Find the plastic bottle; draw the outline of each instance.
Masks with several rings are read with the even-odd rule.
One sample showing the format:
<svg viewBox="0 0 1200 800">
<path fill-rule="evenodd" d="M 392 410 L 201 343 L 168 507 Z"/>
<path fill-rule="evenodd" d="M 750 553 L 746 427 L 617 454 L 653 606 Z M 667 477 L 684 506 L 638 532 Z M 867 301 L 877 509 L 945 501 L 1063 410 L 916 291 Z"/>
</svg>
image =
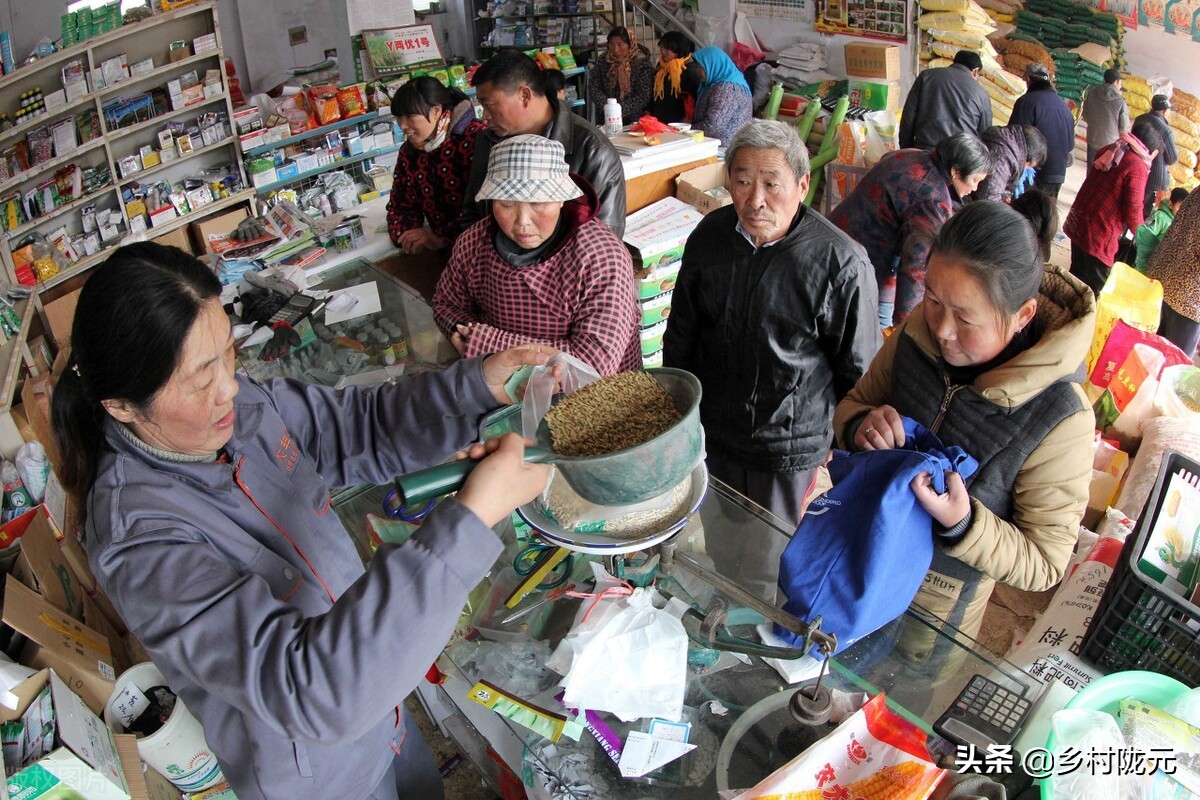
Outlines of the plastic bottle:
<svg viewBox="0 0 1200 800">
<path fill-rule="evenodd" d="M 0 468 L 0 480 L 3 484 L 3 504 L 4 508 L 3 517 L 5 521 L 17 517 L 33 506 L 29 493 L 24 486 L 17 468 L 12 462 L 5 460 Z"/>
<path fill-rule="evenodd" d="M 617 99 L 609 97 L 606 101 L 604 107 L 605 133 L 611 137 L 620 134 L 623 126 L 621 106 Z"/>
<path fill-rule="evenodd" d="M 44 447 L 40 442 L 34 441 L 23 444 L 16 455 L 16 466 L 26 490 L 34 504 L 40 504 L 44 499 L 49 467 Z"/>
</svg>

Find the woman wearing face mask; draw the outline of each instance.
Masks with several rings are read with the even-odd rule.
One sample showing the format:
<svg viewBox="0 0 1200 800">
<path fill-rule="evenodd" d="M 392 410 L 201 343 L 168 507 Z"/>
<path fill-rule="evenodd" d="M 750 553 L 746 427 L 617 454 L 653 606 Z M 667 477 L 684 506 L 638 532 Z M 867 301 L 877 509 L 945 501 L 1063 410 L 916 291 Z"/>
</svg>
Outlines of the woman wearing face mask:
<svg viewBox="0 0 1200 800">
<path fill-rule="evenodd" d="M 829 215 L 829 220 L 865 247 L 876 272 L 879 289 L 879 312 L 881 329 L 902 323 L 920 301 L 924 291 L 924 277 L 931 244 L 941 226 L 992 170 L 992 158 L 985 144 L 973 134 L 961 133 L 943 139 L 932 152 L 916 148 L 904 149 L 888 154 L 865 174 L 854 189 Z"/>
<path fill-rule="evenodd" d="M 490 200 L 491 216 L 474 224 L 458 238 L 449 262 L 438 282 L 432 303 L 435 322 L 464 357 L 472 357 L 531 342 L 540 342 L 576 356 L 604 375 L 640 367 L 641 359 L 632 265 L 628 249 L 597 216 L 597 195 L 582 177 L 569 174 L 562 144 L 536 135 L 519 135 L 500 142 L 490 152 L 487 175 L 475 200 Z"/>
<path fill-rule="evenodd" d="M 596 60 L 589 70 L 589 94 L 594 108 L 602 121 L 604 104 L 607 98 L 616 98 L 621 106 L 623 124 L 627 125 L 638 120 L 642 116 L 651 97 L 651 88 L 653 77 L 653 68 L 644 50 L 637 45 L 635 33 L 619 25 L 608 32 L 606 53 Z"/>
<path fill-rule="evenodd" d="M 460 90 L 445 87 L 433 77 L 421 76 L 400 87 L 393 96 L 391 110 L 407 139 L 399 151 L 394 174 L 394 189 L 389 199 L 386 216 L 389 234 L 393 242 L 405 253 L 444 249 L 454 241 L 477 136 L 486 126 L 475 115 L 472 103 Z"/>
<path fill-rule="evenodd" d="M 866 373 L 834 412 L 834 429 L 840 447 L 855 450 L 880 450 L 904 446 L 901 416 L 910 417 L 939 436 L 945 444 L 961 446 L 981 464 L 967 485 L 956 473 L 947 477 L 947 493 L 936 495 L 925 473 L 912 483 L 918 500 L 934 519 L 935 553 L 931 571 L 914 601 L 971 637 L 976 634 L 995 581 L 1030 591 L 1042 591 L 1060 581 L 1074 545 L 1088 496 L 1094 416 L 1075 375 L 1089 349 L 1095 321 L 1095 299 L 1084 283 L 1058 268 L 1044 268 L 1032 228 L 1024 217 L 1000 203 L 977 200 L 951 217 L 934 238 L 926 276 L 924 300 L 885 343 Z"/>
<path fill-rule="evenodd" d="M 174 690 L 197 718 L 231 788 L 241 800 L 442 798 L 441 775 L 418 730 L 400 706 L 449 639 L 469 594 L 504 549 L 491 527 L 543 490 L 547 468 L 522 462 L 523 442 L 514 436 L 471 446 L 469 455 L 482 459 L 457 495 L 438 504 L 407 543 L 381 546 L 366 567 L 330 503 L 331 488 L 389 482 L 394 476 L 437 463 L 476 439 L 483 416 L 510 402 L 503 386 L 523 363 L 544 363 L 550 348 L 521 348 L 378 387 L 327 388 L 282 378 L 261 383 L 237 374 L 231 325 L 221 305 L 221 283 L 206 265 L 179 249 L 143 242 L 119 248 L 90 276 L 80 295 L 72 329 L 72 354 L 51 399 L 55 437 L 63 456 L 57 471 L 84 519 L 87 556 L 98 583 Z"/>
</svg>

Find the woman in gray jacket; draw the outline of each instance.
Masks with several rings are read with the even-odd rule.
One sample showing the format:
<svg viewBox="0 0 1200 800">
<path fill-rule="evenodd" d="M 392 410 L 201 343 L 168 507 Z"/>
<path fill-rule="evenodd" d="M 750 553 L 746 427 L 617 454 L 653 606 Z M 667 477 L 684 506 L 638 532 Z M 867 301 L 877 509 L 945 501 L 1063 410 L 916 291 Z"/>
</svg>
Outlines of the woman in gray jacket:
<svg viewBox="0 0 1200 800">
<path fill-rule="evenodd" d="M 72 331 L 73 353 L 52 397 L 55 435 L 64 457 L 58 474 L 85 514 L 86 550 L 99 584 L 174 690 L 200 722 L 227 779 L 240 800 L 331 797 L 352 798 L 442 797 L 441 782 L 430 753 L 400 705 L 447 642 L 469 593 L 503 550 L 490 528 L 541 491 L 548 469 L 522 463 L 523 443 L 516 436 L 469 446 L 469 455 L 482 460 L 456 498 L 439 504 L 408 543 L 382 546 L 365 569 L 330 502 L 330 488 L 388 481 L 398 474 L 435 463 L 475 440 L 482 415 L 507 402 L 503 385 L 523 363 L 543 363 L 550 349 L 534 346 L 471 360 L 394 385 L 338 391 L 282 378 L 261 384 L 235 373 L 233 336 L 219 299 L 221 286 L 210 269 L 178 249 L 147 243 L 120 248 L 95 272 L 82 290 Z"/>
</svg>

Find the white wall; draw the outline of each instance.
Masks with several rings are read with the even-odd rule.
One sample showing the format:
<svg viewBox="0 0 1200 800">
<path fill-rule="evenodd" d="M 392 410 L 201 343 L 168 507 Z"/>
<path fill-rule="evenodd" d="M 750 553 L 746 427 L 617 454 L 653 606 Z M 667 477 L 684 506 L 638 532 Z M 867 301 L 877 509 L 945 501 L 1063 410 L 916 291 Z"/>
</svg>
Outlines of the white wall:
<svg viewBox="0 0 1200 800">
<path fill-rule="evenodd" d="M 1189 39 L 1164 33 L 1161 29 L 1143 27 L 1136 30 L 1127 31 L 1123 40 L 1130 72 L 1146 78 L 1159 74 L 1171 78 L 1175 85 L 1192 94 L 1200 95 L 1200 44 Z"/>
<path fill-rule="evenodd" d="M 59 38 L 61 34 L 61 17 L 66 11 L 66 0 L 0 0 L 0 29 L 11 32 L 13 56 L 19 63 L 31 54 L 38 40 L 44 36 L 52 40 Z"/>
</svg>

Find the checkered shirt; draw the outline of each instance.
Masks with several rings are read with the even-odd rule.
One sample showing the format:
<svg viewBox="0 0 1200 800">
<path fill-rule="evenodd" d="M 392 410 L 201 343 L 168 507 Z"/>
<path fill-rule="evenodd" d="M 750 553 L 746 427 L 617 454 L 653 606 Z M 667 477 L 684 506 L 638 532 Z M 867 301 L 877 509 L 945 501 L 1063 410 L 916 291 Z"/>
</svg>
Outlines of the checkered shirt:
<svg viewBox="0 0 1200 800">
<path fill-rule="evenodd" d="M 1079 190 L 1063 228 L 1074 244 L 1093 256 L 1110 265 L 1115 261 L 1121 236 L 1127 228 L 1135 232 L 1143 222 L 1142 206 L 1149 170 L 1141 158 L 1131 151 L 1126 151 L 1120 163 L 1107 171 L 1096 169 L 1090 170 Z"/>
<path fill-rule="evenodd" d="M 507 263 L 494 247 L 495 222 L 490 217 L 473 224 L 456 242 L 449 263 L 439 279 L 433 302 L 435 322 L 448 337 L 454 333 L 456 324 L 472 324 L 466 343 L 467 358 L 531 342 L 545 343 L 578 357 L 604 375 L 641 367 L 639 313 L 636 304 L 632 264 L 628 250 L 604 223 L 594 217 L 580 225 L 548 258 L 534 265 L 519 268 Z"/>
</svg>

